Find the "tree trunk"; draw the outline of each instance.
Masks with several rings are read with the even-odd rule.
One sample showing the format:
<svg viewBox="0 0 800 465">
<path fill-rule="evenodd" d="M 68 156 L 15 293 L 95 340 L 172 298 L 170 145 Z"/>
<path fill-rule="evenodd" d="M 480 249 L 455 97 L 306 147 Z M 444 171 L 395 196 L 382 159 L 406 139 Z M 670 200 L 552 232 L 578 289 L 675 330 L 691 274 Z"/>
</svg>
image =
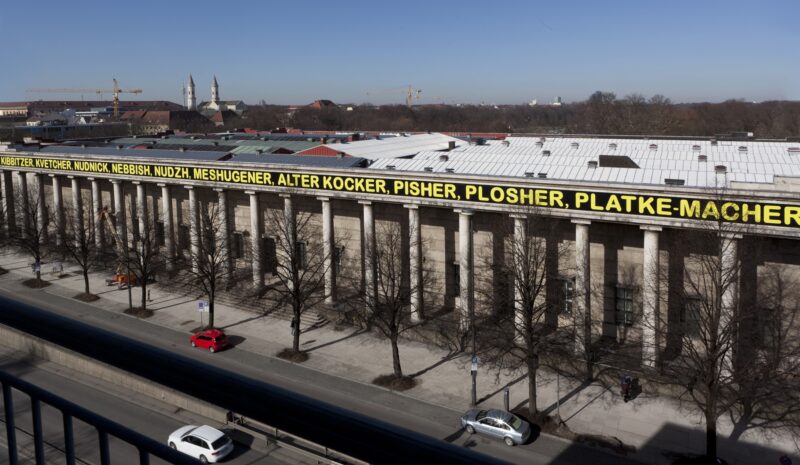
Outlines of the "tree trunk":
<svg viewBox="0 0 800 465">
<path fill-rule="evenodd" d="M 293 314 L 292 326 L 293 332 L 293 345 L 292 347 L 294 352 L 299 352 L 300 336 L 300 314 L 299 310 L 295 307 Z"/>
<path fill-rule="evenodd" d="M 402 370 L 399 353 L 398 341 L 398 337 L 395 333 L 390 339 L 392 348 L 393 366 L 394 373 L 395 377 L 399 378 L 403 376 Z"/>
<path fill-rule="evenodd" d="M 537 397 L 537 390 L 536 383 L 538 367 L 539 364 L 538 355 L 532 354 L 527 357 L 528 383 L 529 398 L 528 405 L 528 411 L 531 421 L 535 421 L 535 418 L 538 412 Z"/>
<path fill-rule="evenodd" d="M 717 429 L 716 420 L 710 412 L 706 412 L 706 457 L 710 463 L 714 463 L 713 460 L 715 460 L 717 455 Z"/>
<path fill-rule="evenodd" d="M 88 295 L 90 294 L 90 288 L 89 281 L 88 270 L 84 268 L 83 273 L 85 288 L 85 294 Z"/>
<path fill-rule="evenodd" d="M 146 310 L 146 279 L 142 279 L 141 286 L 141 310 L 144 311 Z M 130 281 L 129 283 L 129 287 L 131 285 Z"/>
<path fill-rule="evenodd" d="M 732 431 L 729 438 L 735 441 L 739 440 L 741 436 L 748 428 L 749 421 L 752 419 L 753 415 L 752 403 L 745 401 L 742 414 L 740 418 L 734 423 Z"/>
<path fill-rule="evenodd" d="M 212 291 L 209 296 L 209 313 L 208 324 L 209 328 L 213 328 L 214 326 L 214 314 L 215 316 L 214 309 L 214 292 Z"/>
<path fill-rule="evenodd" d="M 41 271 L 39 270 L 36 271 L 36 277 L 37 283 L 40 287 L 41 285 Z"/>
</svg>

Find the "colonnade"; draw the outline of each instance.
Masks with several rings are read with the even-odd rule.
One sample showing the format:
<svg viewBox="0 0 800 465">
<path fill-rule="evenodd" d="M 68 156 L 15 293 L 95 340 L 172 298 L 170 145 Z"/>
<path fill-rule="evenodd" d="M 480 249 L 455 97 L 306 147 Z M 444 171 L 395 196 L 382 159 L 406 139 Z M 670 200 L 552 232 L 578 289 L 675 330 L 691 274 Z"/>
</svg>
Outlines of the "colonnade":
<svg viewBox="0 0 800 465">
<path fill-rule="evenodd" d="M 659 250 L 660 227 L 642 226 L 643 241 L 642 292 L 642 364 L 654 366 L 658 355 L 660 285 Z M 575 238 L 575 291 L 573 302 L 576 354 L 584 354 L 592 340 L 592 311 L 590 233 L 591 221 L 574 218 Z M 467 329 L 475 310 L 474 210 L 455 209 L 458 219 L 459 290 L 457 310 L 461 330 Z M 412 321 L 417 322 L 423 319 L 422 262 L 420 204 L 405 204 L 408 216 L 410 311 Z M 364 288 L 368 305 L 376 300 L 376 270 L 374 205 L 372 201 L 359 201 L 362 208 L 361 235 L 363 251 Z M 325 261 L 324 286 L 328 305 L 336 302 L 336 283 L 334 215 L 330 196 L 316 197 L 321 204 L 322 238 Z M 260 191 L 242 191 L 249 197 L 250 215 L 250 245 L 252 253 L 252 285 L 260 289 L 265 284 L 262 260 L 263 227 Z M 176 252 L 172 202 L 174 185 L 160 183 L 162 203 L 164 250 L 167 257 L 175 257 Z M 6 217 L 5 228 L 8 233 L 15 227 L 16 220 L 31 221 L 28 217 L 16 219 L 12 173 L 4 169 L 0 178 L 0 193 Z M 184 186 L 188 192 L 190 245 L 193 257 L 199 253 L 200 223 L 200 209 L 197 186 Z M 123 180 L 111 178 L 116 235 L 120 238 L 128 238 Z M 216 188 L 218 206 L 224 226 L 218 229 L 216 241 L 229 252 L 231 245 L 228 190 Z M 50 175 L 52 179 L 54 211 L 54 231 L 56 243 L 64 241 L 64 205 L 59 175 Z M 136 186 L 136 204 L 139 235 L 146 229 L 145 220 L 147 216 L 146 183 L 133 181 Z M 736 268 L 738 236 L 724 237 L 723 266 L 730 270 Z M 36 173 L 38 194 L 36 209 L 36 220 L 41 228 L 46 225 L 43 174 Z M 22 211 L 29 211 L 28 181 L 25 172 L 16 172 Z M 102 207 L 100 179 L 90 176 L 92 210 L 99 211 Z M 530 234 L 525 216 L 512 216 L 514 224 L 513 233 L 518 239 Z M 80 178 L 70 175 L 73 205 L 81 206 Z M 732 312 L 738 289 L 731 285 L 722 297 L 724 306 Z M 96 244 L 100 247 L 105 245 L 104 228 L 96 219 L 93 224 Z M 284 215 L 294 216 L 293 196 L 281 193 L 284 204 Z M 74 221 L 79 224 L 83 221 L 81 208 L 76 208 Z M 522 316 L 517 305 L 515 321 L 520 324 Z M 234 267 L 233 258 L 224 266 Z"/>
</svg>

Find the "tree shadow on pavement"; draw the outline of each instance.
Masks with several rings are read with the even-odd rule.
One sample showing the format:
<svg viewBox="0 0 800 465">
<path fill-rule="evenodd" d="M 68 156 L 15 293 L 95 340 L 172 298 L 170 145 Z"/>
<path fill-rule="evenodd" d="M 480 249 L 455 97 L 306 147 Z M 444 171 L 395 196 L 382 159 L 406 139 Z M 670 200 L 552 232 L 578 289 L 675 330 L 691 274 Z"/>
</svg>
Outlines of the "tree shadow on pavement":
<svg viewBox="0 0 800 465">
<path fill-rule="evenodd" d="M 338 339 L 330 341 L 305 349 L 305 351 L 309 352 L 325 347 L 330 346 L 354 337 L 367 332 L 365 329 L 358 329 Z"/>
<path fill-rule="evenodd" d="M 224 330 L 227 329 L 246 323 L 260 319 L 261 319 L 268 315 L 265 313 L 261 314 L 232 323 L 227 325 L 221 326 L 219 328 Z"/>
<path fill-rule="evenodd" d="M 418 377 L 439 366 L 445 363 L 454 359 L 462 353 L 461 351 L 455 351 L 449 353 L 441 359 L 433 364 L 425 368 L 414 373 L 408 375 L 409 377 L 414 378 Z"/>
<path fill-rule="evenodd" d="M 556 409 L 558 404 L 562 405 L 593 383 L 585 379 L 582 383 L 574 388 L 569 392 L 560 398 L 558 403 L 554 403 L 542 410 L 542 414 L 550 414 Z M 606 391 L 604 389 L 603 393 Z"/>
<path fill-rule="evenodd" d="M 479 404 L 491 398 L 501 392 L 507 387 L 510 387 L 526 378 L 527 374 L 524 374 L 510 381 L 496 390 L 478 399 L 477 402 Z"/>
</svg>

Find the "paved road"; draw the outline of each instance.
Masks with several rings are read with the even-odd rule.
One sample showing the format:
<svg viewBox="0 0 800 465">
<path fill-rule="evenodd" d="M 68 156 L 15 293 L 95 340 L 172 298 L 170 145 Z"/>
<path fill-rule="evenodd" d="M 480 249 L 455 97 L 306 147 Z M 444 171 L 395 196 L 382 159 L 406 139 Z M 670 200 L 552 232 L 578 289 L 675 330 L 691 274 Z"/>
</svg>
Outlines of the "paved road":
<svg viewBox="0 0 800 465">
<path fill-rule="evenodd" d="M 91 386 L 64 377 L 50 369 L 43 369 L 24 360 L 24 353 L 12 352 L 1 348 L 0 353 L 0 370 L 8 372 L 123 425 L 163 443 L 172 431 L 188 423 L 208 423 L 208 421 L 188 412 L 175 413 L 175 408 L 149 399 L 147 409 L 137 396 L 120 388 L 93 381 Z M 302 463 L 302 459 L 284 449 L 274 448 L 256 451 L 238 444 L 226 463 L 237 465 L 249 464 L 278 465 Z M 53 464 L 62 462 L 63 440 L 62 417 L 58 410 L 43 404 L 42 410 L 44 441 L 50 445 L 46 454 Z M 76 456 L 91 463 L 100 463 L 96 429 L 76 419 L 74 429 Z M 32 433 L 32 419 L 29 398 L 23 393 L 13 390 L 14 410 L 20 445 L 32 453 L 33 447 L 28 433 Z M 109 442 L 112 464 L 139 464 L 138 453 L 132 446 L 110 435 Z M 157 458 L 151 458 L 151 464 L 167 463 Z"/>
<path fill-rule="evenodd" d="M 311 397 L 459 445 L 470 448 L 514 463 L 537 464 L 573 464 L 622 465 L 639 463 L 601 450 L 582 446 L 548 436 L 540 436 L 533 442 L 520 447 L 510 448 L 500 442 L 479 436 L 471 436 L 462 431 L 458 424 L 459 412 L 400 395 L 369 385 L 330 375 L 276 358 L 248 351 L 246 341 L 238 347 L 215 354 L 193 349 L 187 345 L 187 332 L 169 329 L 121 314 L 102 310 L 75 300 L 61 297 L 24 287 L 16 280 L 5 278 L 0 281 L 0 293 L 14 299 L 111 331 L 226 369 Z"/>
</svg>

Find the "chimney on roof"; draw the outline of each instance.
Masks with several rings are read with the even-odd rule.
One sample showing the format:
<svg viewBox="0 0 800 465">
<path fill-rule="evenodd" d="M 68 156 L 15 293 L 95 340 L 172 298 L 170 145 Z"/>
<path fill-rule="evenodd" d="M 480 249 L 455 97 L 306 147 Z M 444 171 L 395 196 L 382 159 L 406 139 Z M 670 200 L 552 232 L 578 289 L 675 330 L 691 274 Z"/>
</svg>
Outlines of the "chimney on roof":
<svg viewBox="0 0 800 465">
<path fill-rule="evenodd" d="M 454 168 L 445 168 L 445 172 L 450 173 L 454 173 Z"/>
<path fill-rule="evenodd" d="M 115 147 L 119 150 L 122 150 L 123 149 L 123 145 L 121 144 L 119 144 Z"/>
<path fill-rule="evenodd" d="M 507 140 L 503 140 L 502 143 L 502 144 L 504 147 L 508 147 L 510 144 L 511 143 Z"/>
<path fill-rule="evenodd" d="M 326 144 L 328 142 L 327 138 L 323 136 L 320 140 L 321 145 L 322 144 Z"/>
<path fill-rule="evenodd" d="M 345 157 L 345 152 L 341 152 L 337 152 L 336 157 L 340 159 Z"/>
<path fill-rule="evenodd" d="M 256 153 L 260 155 L 261 154 L 263 153 L 263 149 L 256 149 Z"/>
<path fill-rule="evenodd" d="M 596 169 L 598 166 L 598 161 L 593 160 L 589 160 L 591 161 L 588 161 L 588 168 L 592 169 Z"/>
<path fill-rule="evenodd" d="M 186 151 L 186 147 L 182 146 L 180 148 L 179 146 L 179 150 L 180 152 L 184 152 Z"/>
<path fill-rule="evenodd" d="M 425 166 L 427 167 L 424 167 L 424 171 L 427 172 L 433 172 L 433 168 L 429 166 Z"/>
<path fill-rule="evenodd" d="M 727 169 L 725 165 L 716 165 L 715 168 L 715 173 L 720 174 L 725 174 L 727 171 Z"/>
<path fill-rule="evenodd" d="M 456 148 L 456 141 L 448 141 L 448 150 L 452 150 Z"/>
<path fill-rule="evenodd" d="M 439 156 L 439 161 L 443 162 L 447 162 L 449 159 L 448 155 L 444 154 L 443 154 Z"/>
</svg>

